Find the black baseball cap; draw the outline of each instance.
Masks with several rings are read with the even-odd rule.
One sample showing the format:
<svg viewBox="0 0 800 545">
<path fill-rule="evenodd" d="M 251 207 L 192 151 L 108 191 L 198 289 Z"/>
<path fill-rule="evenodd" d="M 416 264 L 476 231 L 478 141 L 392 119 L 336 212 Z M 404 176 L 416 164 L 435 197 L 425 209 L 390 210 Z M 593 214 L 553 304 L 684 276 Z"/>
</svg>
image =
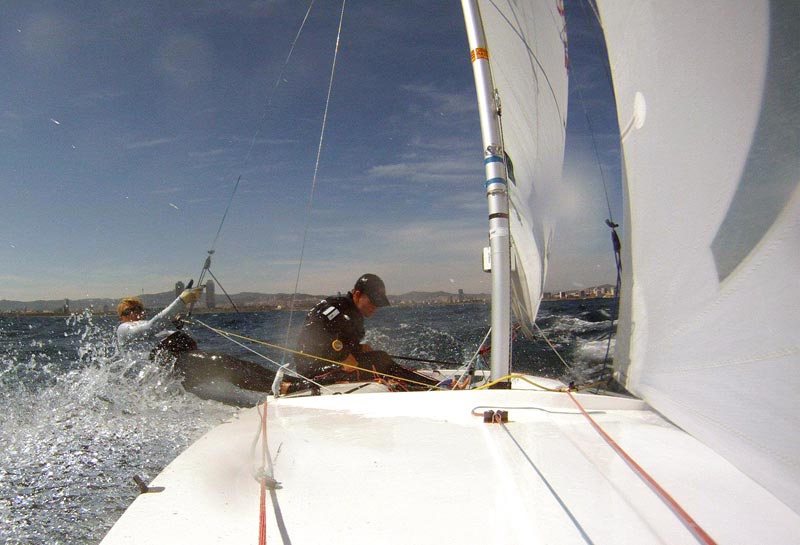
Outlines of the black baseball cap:
<svg viewBox="0 0 800 545">
<path fill-rule="evenodd" d="M 385 285 L 381 278 L 374 274 L 368 273 L 362 275 L 355 284 L 354 291 L 358 291 L 367 295 L 372 303 L 377 307 L 389 306 L 390 303 L 386 295 Z"/>
</svg>

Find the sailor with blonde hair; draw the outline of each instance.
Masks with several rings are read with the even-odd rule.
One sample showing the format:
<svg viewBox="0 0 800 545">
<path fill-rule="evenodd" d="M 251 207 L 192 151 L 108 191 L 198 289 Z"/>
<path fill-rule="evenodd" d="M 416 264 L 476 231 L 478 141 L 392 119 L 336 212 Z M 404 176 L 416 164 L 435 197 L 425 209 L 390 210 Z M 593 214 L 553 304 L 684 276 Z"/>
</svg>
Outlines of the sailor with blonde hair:
<svg viewBox="0 0 800 545">
<path fill-rule="evenodd" d="M 139 298 L 133 297 L 122 298 L 117 308 L 120 323 L 116 331 L 116 339 L 120 351 L 126 351 L 135 348 L 153 348 L 144 345 L 145 342 L 151 342 L 155 340 L 157 334 L 169 327 L 171 320 L 201 297 L 203 287 L 186 289 L 168 306 L 149 320 L 144 318 L 145 308 L 143 303 Z"/>
</svg>

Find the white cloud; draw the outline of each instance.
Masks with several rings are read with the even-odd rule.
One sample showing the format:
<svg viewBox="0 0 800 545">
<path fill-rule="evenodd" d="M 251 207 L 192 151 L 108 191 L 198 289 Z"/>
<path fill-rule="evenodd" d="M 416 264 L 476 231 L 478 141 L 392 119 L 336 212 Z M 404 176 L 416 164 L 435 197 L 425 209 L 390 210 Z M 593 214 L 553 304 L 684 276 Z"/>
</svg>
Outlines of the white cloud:
<svg viewBox="0 0 800 545">
<path fill-rule="evenodd" d="M 123 145 L 124 148 L 129 150 L 147 148 L 156 147 L 173 142 L 177 140 L 176 138 L 169 138 L 163 137 L 161 138 L 155 138 L 147 140 L 142 140 L 135 142 L 131 142 Z"/>
<path fill-rule="evenodd" d="M 75 23 L 66 14 L 44 13 L 37 13 L 21 29 L 22 43 L 24 50 L 32 61 L 43 68 L 55 66 L 68 59 L 78 45 L 80 36 Z"/>
<path fill-rule="evenodd" d="M 198 159 L 198 160 L 215 158 L 224 155 L 230 151 L 222 148 L 216 148 L 203 151 L 192 151 L 188 153 L 188 156 L 193 159 Z"/>
<path fill-rule="evenodd" d="M 402 89 L 416 95 L 421 99 L 430 103 L 429 111 L 439 114 L 450 115 L 455 115 L 472 114 L 477 112 L 477 101 L 471 89 L 469 93 L 451 93 L 442 91 L 437 87 L 432 84 L 417 84 L 415 85 L 403 85 Z"/>
<path fill-rule="evenodd" d="M 155 61 L 157 70 L 171 83 L 180 88 L 188 88 L 211 79 L 217 67 L 217 63 L 213 47 L 206 39 L 200 36 L 187 33 L 181 33 L 170 36 L 162 45 Z"/>
<path fill-rule="evenodd" d="M 451 160 L 438 161 L 414 161 L 373 166 L 368 171 L 368 176 L 383 178 L 402 178 L 410 181 L 422 182 L 463 183 L 468 180 L 481 178 L 482 172 L 474 166 L 479 162 L 472 164 L 463 161 Z"/>
</svg>

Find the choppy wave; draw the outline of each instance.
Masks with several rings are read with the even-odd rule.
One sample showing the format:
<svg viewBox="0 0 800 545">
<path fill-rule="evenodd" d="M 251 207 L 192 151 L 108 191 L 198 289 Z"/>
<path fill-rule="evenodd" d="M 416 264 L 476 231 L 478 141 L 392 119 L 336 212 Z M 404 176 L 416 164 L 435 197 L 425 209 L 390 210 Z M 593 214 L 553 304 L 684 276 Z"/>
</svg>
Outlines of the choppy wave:
<svg viewBox="0 0 800 545">
<path fill-rule="evenodd" d="M 165 369 L 143 357 L 130 360 L 115 359 L 112 344 L 114 321 L 84 313 L 68 318 L 0 318 L 0 402 L 0 538 L 0 542 L 10 544 L 86 545 L 97 543 L 138 493 L 132 479 L 135 474 L 150 481 L 183 449 L 210 428 L 235 413 L 233 408 L 211 401 L 203 401 L 187 393 Z M 605 302 L 543 304 L 538 324 L 542 331 L 532 340 L 519 335 L 513 342 L 513 369 L 587 383 L 604 372 L 610 322 L 602 317 L 617 312 Z M 368 322 L 368 342 L 392 354 L 461 364 L 473 358 L 489 328 L 489 307 L 470 305 L 384 309 Z M 288 314 L 282 311 L 239 315 L 204 315 L 203 320 L 216 327 L 281 345 L 285 343 Z M 260 361 L 258 357 L 197 325 L 190 331 L 202 348 Z M 570 367 L 566 367 L 542 338 L 543 333 Z M 281 354 L 269 353 L 272 360 L 282 361 Z M 408 362 L 418 367 L 431 364 Z"/>
<path fill-rule="evenodd" d="M 69 544 L 97 543 L 137 494 L 132 478 L 135 473 L 147 480 L 155 476 L 172 458 L 207 429 L 233 412 L 229 407 L 190 396 L 165 371 L 147 360 L 133 361 L 112 360 L 109 327 L 99 327 L 85 314 L 67 320 L 39 319 L 26 331 L 17 324 L 3 322 L 1 334 L 10 340 L 2 356 L 0 435 L 0 541 L 9 545 L 26 543 Z"/>
</svg>

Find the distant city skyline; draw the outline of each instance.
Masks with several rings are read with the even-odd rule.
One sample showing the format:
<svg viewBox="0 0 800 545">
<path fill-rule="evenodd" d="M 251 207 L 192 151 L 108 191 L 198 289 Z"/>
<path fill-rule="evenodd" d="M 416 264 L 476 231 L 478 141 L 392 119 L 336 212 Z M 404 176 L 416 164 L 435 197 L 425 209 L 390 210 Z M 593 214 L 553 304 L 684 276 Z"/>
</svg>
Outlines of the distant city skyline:
<svg viewBox="0 0 800 545">
<path fill-rule="evenodd" d="M 412 10 L 391 1 L 347 5 L 323 142 L 319 140 L 341 7 L 316 2 L 287 63 L 287 56 L 309 5 L 287 0 L 260 3 L 199 1 L 187 7 L 147 0 L 127 4 L 18 2 L 5 7 L 0 29 L 3 108 L 0 112 L 0 219 L 0 300 L 111 298 L 161 291 L 179 278 L 197 280 L 208 250 L 214 248 L 212 271 L 228 292 L 345 292 L 360 274 L 373 271 L 384 278 L 390 292 L 439 291 L 489 293 L 491 281 L 479 264 L 488 229 L 476 98 L 459 3 L 418 3 Z M 590 13 L 578 2 L 567 1 L 571 79 L 563 201 L 559 208 L 546 288 L 549 292 L 615 282 L 614 259 L 605 219 L 610 212 L 621 222 L 618 140 L 613 100 L 604 67 L 597 55 L 598 33 Z M 316 185 L 313 206 L 309 206 L 312 182 Z"/>
<path fill-rule="evenodd" d="M 228 299 L 228 295 L 235 300 L 234 304 L 248 306 L 254 304 L 264 306 L 279 304 L 284 305 L 294 299 L 301 307 L 303 303 L 312 304 L 322 297 L 344 293 L 349 290 L 326 293 L 275 293 L 249 292 L 231 293 L 223 296 L 218 300 L 211 280 L 211 294 L 207 291 L 194 308 L 213 309 L 229 309 L 233 306 Z M 39 311 L 80 311 L 86 308 L 91 308 L 95 311 L 112 311 L 118 301 L 116 298 L 98 297 L 77 298 L 44 299 L 25 301 L 0 299 L 0 312 Z M 420 291 L 416 290 L 400 293 L 388 293 L 389 298 L 395 302 L 415 300 L 419 302 L 449 299 L 453 301 L 462 299 L 466 301 L 482 300 L 488 302 L 492 294 L 484 292 L 469 293 L 462 289 L 451 291 Z M 566 299 L 578 296 L 589 297 L 608 297 L 617 296 L 615 286 L 610 283 L 593 286 L 588 286 L 580 290 L 561 290 L 543 293 L 544 299 Z M 177 281 L 171 290 L 130 295 L 143 298 L 148 306 L 158 307 L 167 305 L 185 289 L 184 281 Z"/>
</svg>

